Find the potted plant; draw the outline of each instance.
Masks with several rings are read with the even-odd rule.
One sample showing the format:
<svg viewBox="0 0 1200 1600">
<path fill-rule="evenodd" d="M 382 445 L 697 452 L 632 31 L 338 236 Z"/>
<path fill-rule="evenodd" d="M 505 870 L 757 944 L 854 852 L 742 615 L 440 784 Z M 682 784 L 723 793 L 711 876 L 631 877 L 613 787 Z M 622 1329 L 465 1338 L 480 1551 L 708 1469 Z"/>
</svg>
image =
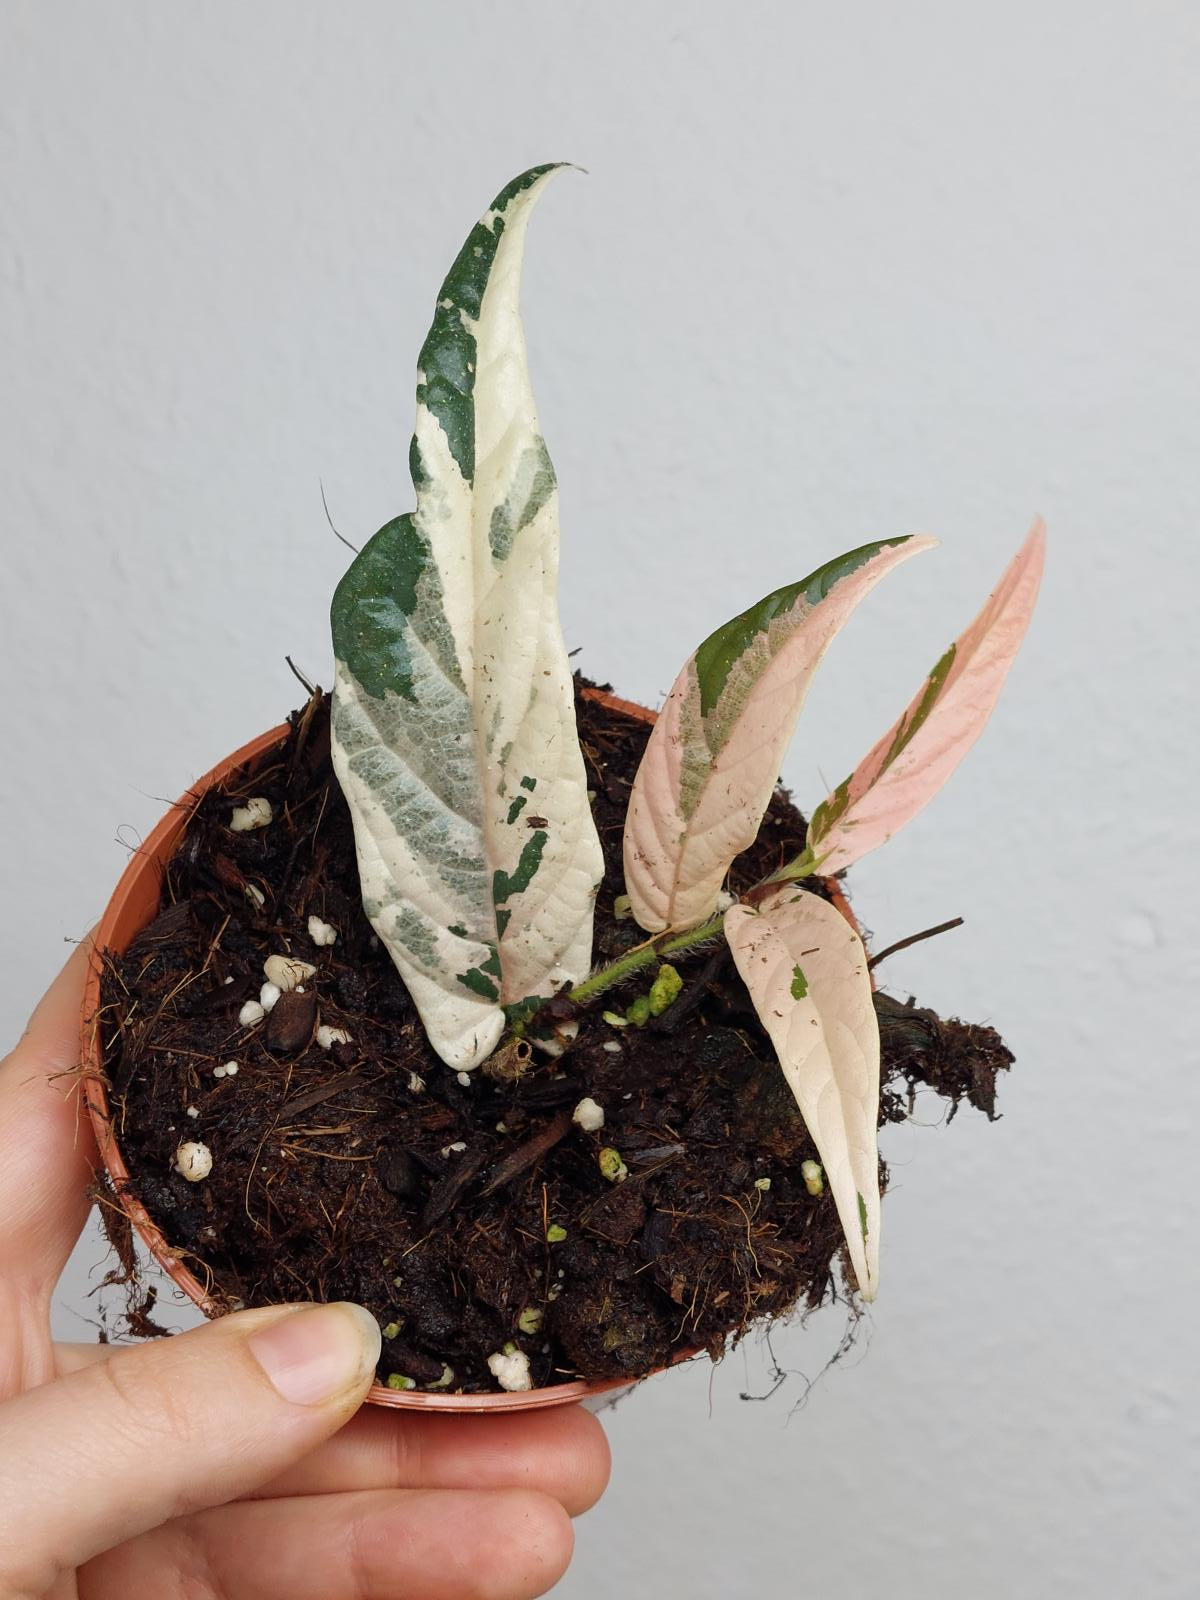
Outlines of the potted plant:
<svg viewBox="0 0 1200 1600">
<path fill-rule="evenodd" d="M 899 720 L 805 823 L 776 779 L 812 674 L 841 624 L 882 576 L 934 541 L 910 536 L 859 547 L 773 592 L 709 635 L 684 665 L 658 717 L 572 675 L 557 613 L 558 493 L 530 385 L 517 298 L 528 213 L 556 169 L 548 165 L 510 182 L 469 236 L 444 282 L 420 358 L 411 464 L 417 508 L 385 525 L 356 556 L 332 600 L 335 686 L 202 779 L 134 858 L 100 927 L 84 1022 L 89 1101 L 109 1177 L 106 1212 L 131 1273 L 128 1222 L 206 1312 L 285 1298 L 353 1298 L 379 1315 L 385 1345 L 376 1401 L 447 1408 L 552 1404 L 635 1379 L 701 1347 L 717 1354 L 753 1325 L 839 1291 L 872 1299 L 878 1289 L 881 1187 L 877 1126 L 908 1114 L 900 1086 L 923 1082 L 991 1113 L 996 1073 L 1012 1059 L 992 1030 L 944 1020 L 875 991 L 865 945 L 839 884 L 842 871 L 903 826 L 940 787 L 984 725 L 1023 635 L 1037 594 L 1045 535 L 1036 524 L 977 619 L 941 657 Z"/>
</svg>

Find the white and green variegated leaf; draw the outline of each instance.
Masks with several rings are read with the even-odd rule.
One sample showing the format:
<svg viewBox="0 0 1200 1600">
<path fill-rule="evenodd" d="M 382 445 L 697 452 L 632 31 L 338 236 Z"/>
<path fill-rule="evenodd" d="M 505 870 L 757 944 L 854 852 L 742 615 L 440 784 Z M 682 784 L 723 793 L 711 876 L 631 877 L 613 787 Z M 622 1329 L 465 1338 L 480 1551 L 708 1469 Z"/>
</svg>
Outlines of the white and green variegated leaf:
<svg viewBox="0 0 1200 1600">
<path fill-rule="evenodd" d="M 434 1049 L 455 1068 L 473 1068 L 495 1047 L 505 1023 L 502 1006 L 583 977 L 590 965 L 594 895 L 604 869 L 576 730 L 572 682 L 557 610 L 558 508 L 555 474 L 539 430 L 518 307 L 523 244 L 529 212 L 555 168 L 542 166 L 509 183 L 471 233 L 445 281 L 419 362 L 416 427 L 410 456 L 417 510 L 388 524 L 365 546 L 336 591 L 332 611 L 336 667 L 332 720 L 334 765 L 352 812 L 365 910 L 411 992 Z"/>
<path fill-rule="evenodd" d="M 754 842 L 812 678 L 829 644 L 865 595 L 896 565 L 935 543 L 929 537 L 917 536 L 867 544 L 830 561 L 798 582 L 775 591 L 713 633 L 685 663 L 654 726 L 633 785 L 624 834 L 625 880 L 635 918 L 646 931 L 693 927 L 714 914 L 727 870 L 736 856 Z"/>
<path fill-rule="evenodd" d="M 773 891 L 755 908 L 738 904 L 725 915 L 725 932 L 738 969 L 818 1151 L 843 1230 L 858 1286 L 865 1299 L 874 1299 L 878 1287 L 880 1202 L 877 1132 L 880 1092 L 880 1042 L 866 954 L 860 936 L 836 908 L 815 894 L 791 885 Z"/>
</svg>

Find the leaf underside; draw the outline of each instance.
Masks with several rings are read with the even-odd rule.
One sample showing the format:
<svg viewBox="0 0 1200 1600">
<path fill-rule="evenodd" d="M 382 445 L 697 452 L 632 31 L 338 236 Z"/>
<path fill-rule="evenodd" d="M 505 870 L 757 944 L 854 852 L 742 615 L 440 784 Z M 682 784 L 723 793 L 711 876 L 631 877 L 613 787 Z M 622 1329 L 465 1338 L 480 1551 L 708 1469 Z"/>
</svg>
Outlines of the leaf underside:
<svg viewBox="0 0 1200 1600">
<path fill-rule="evenodd" d="M 836 1206 L 860 1293 L 873 1300 L 878 1287 L 880 1207 L 877 1131 L 879 1110 L 880 1044 L 866 955 L 861 938 L 836 908 L 817 895 L 791 884 L 774 891 L 756 910 L 739 904 L 725 915 L 725 932 L 738 968 L 820 1156 L 827 1185 Z"/>
<path fill-rule="evenodd" d="M 658 717 L 633 785 L 624 836 L 625 879 L 635 918 L 648 931 L 695 926 L 714 913 L 730 862 L 754 842 L 810 682 L 827 647 L 862 598 L 892 568 L 935 542 L 921 536 L 867 544 L 830 562 L 796 583 L 774 592 L 712 634 L 684 665 Z"/>
<path fill-rule="evenodd" d="M 576 730 L 572 681 L 557 610 L 558 508 L 555 474 L 539 430 L 519 313 L 521 263 L 529 211 L 556 168 L 541 166 L 509 183 L 471 233 L 445 281 L 419 362 L 416 425 L 410 456 L 417 510 L 386 524 L 365 547 L 339 586 L 331 609 L 336 665 L 332 720 L 334 765 L 352 813 L 365 910 L 411 992 L 433 1047 L 455 1068 L 475 1067 L 494 1048 L 504 1027 L 503 1006 L 582 977 L 590 965 L 594 895 L 604 868 Z"/>
</svg>

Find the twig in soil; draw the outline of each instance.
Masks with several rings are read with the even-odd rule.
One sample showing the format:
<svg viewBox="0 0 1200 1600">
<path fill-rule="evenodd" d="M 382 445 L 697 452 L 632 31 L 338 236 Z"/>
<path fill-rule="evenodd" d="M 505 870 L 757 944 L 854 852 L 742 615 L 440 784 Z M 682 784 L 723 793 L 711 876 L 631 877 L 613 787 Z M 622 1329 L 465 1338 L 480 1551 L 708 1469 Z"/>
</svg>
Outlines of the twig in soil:
<svg viewBox="0 0 1200 1600">
<path fill-rule="evenodd" d="M 345 1091 L 362 1085 L 366 1081 L 361 1074 L 351 1071 L 329 1080 L 316 1088 L 296 1096 L 280 1108 L 276 1122 L 276 1128 L 300 1114 Z"/>
<path fill-rule="evenodd" d="M 888 957 L 904 949 L 934 937 L 963 925 L 965 919 L 959 916 L 923 931 L 913 934 L 894 943 L 871 957 L 868 962 L 868 971 L 872 969 Z"/>
<path fill-rule="evenodd" d="M 320 686 L 312 687 L 295 666 L 290 657 L 285 655 L 286 661 L 299 680 L 309 691 L 309 697 L 296 723 L 287 765 L 290 783 L 306 750 L 314 717 L 325 700 Z"/>
<path fill-rule="evenodd" d="M 355 1156 L 322 1151 L 306 1145 L 289 1144 L 280 1148 L 280 1156 L 288 1156 L 296 1154 L 305 1154 L 324 1160 L 351 1163 L 373 1162 L 373 1155 Z M 332 1132 L 339 1132 L 344 1130 L 328 1130 Z"/>
<path fill-rule="evenodd" d="M 264 1149 L 273 1132 L 273 1126 L 263 1133 L 249 1167 L 243 1192 L 243 1210 L 251 1225 L 259 1231 L 269 1233 L 269 1228 L 255 1217 L 251 1209 L 251 1191 L 256 1171 Z"/>
<path fill-rule="evenodd" d="M 566 1136 L 571 1126 L 571 1114 L 563 1110 L 515 1150 L 496 1167 L 482 1191 L 482 1196 L 487 1197 L 531 1166 Z"/>
<path fill-rule="evenodd" d="M 657 1146 L 637 1153 L 630 1153 L 628 1158 L 631 1166 L 637 1168 L 636 1175 L 638 1179 L 645 1180 L 653 1177 L 681 1155 L 686 1154 L 686 1147 L 683 1143 Z M 642 1170 L 643 1164 L 652 1160 L 655 1164 Z"/>
<path fill-rule="evenodd" d="M 285 661 L 291 671 L 311 698 L 317 693 L 314 686 L 297 666 L 290 655 L 285 653 Z"/>
<path fill-rule="evenodd" d="M 207 973 L 213 958 L 231 918 L 227 912 L 217 932 L 213 936 L 210 942 L 203 965 L 195 976 L 199 977 Z"/>
</svg>

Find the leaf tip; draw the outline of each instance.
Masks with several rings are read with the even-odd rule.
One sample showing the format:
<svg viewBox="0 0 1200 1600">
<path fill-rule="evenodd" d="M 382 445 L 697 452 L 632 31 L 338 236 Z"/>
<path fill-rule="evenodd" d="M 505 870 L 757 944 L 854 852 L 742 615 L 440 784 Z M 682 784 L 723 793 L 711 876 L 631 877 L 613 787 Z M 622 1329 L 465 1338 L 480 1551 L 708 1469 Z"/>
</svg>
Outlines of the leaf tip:
<svg viewBox="0 0 1200 1600">
<path fill-rule="evenodd" d="M 867 1200 L 861 1191 L 856 1191 L 856 1198 L 863 1253 L 861 1263 L 857 1260 L 857 1252 L 852 1252 L 860 1297 L 866 1303 L 874 1302 L 878 1292 L 878 1238 L 869 1232 Z"/>
<path fill-rule="evenodd" d="M 1040 514 L 1036 514 L 1024 544 L 1024 549 L 1032 558 L 1036 558 L 1039 569 L 1044 563 L 1045 553 L 1047 542 L 1047 530 L 1045 520 Z"/>
</svg>

